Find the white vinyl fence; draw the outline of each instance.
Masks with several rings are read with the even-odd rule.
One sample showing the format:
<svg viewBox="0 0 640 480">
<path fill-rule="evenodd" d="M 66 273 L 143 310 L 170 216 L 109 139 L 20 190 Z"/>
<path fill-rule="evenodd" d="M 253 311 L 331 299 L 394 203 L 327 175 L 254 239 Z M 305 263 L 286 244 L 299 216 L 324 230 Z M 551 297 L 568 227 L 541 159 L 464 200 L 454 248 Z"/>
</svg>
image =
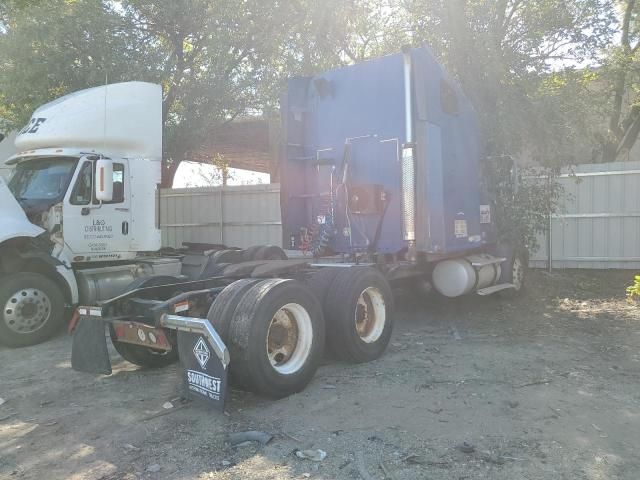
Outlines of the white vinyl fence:
<svg viewBox="0 0 640 480">
<path fill-rule="evenodd" d="M 279 194 L 279 184 L 178 189 L 165 189 L 161 190 L 160 213 L 163 246 L 172 247 L 181 247 L 183 242 L 218 243 L 244 248 L 254 245 L 265 245 L 269 244 L 281 246 L 282 239 Z"/>
<path fill-rule="evenodd" d="M 575 176 L 568 173 L 562 175 L 560 180 L 564 187 L 563 210 L 551 220 L 551 255 L 553 268 L 640 269 L 640 162 L 619 162 L 617 163 L 580 165 L 574 169 Z M 547 267 L 549 258 L 548 237 L 540 236 L 539 241 L 541 248 L 531 256 L 531 267 Z"/>
<path fill-rule="evenodd" d="M 640 162 L 621 162 L 605 164 L 581 165 L 574 169 L 574 174 L 567 173 L 560 178 L 565 190 L 564 209 L 552 219 L 551 248 L 553 268 L 640 269 Z M 179 247 L 184 242 L 220 243 L 240 247 L 262 244 L 281 245 L 281 225 L 278 184 L 264 185 L 179 189 L 167 189 L 161 191 L 161 218 L 163 246 Z M 531 256 L 531 267 L 545 268 L 548 264 L 547 238 L 542 235 L 539 239 L 541 248 Z"/>
</svg>

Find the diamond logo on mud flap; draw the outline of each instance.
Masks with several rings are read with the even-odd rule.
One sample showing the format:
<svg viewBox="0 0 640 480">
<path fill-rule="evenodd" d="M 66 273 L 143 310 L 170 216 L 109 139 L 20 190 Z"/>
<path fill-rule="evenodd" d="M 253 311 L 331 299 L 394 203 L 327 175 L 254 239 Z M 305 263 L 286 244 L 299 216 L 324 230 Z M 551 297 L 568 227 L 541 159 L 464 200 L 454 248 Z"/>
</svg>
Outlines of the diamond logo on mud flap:
<svg viewBox="0 0 640 480">
<path fill-rule="evenodd" d="M 210 351 L 206 343 L 201 336 L 196 343 L 193 350 L 195 356 L 202 369 L 205 369 L 207 363 L 210 357 Z"/>
</svg>

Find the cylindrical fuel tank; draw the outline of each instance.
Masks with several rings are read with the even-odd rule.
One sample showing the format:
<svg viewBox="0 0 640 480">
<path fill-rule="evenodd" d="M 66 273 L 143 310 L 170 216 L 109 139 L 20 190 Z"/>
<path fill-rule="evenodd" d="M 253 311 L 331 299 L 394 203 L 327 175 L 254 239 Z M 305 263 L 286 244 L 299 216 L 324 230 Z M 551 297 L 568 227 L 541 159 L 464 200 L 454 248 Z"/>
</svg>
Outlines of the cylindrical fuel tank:
<svg viewBox="0 0 640 480">
<path fill-rule="evenodd" d="M 436 265 L 433 271 L 432 278 L 433 285 L 436 290 L 443 295 L 449 297 L 458 297 L 489 286 L 496 284 L 500 277 L 501 271 L 499 260 L 489 255 L 482 254 L 456 259 L 444 260 Z"/>
<path fill-rule="evenodd" d="M 92 305 L 99 301 L 107 300 L 123 293 L 128 285 L 137 278 L 155 275 L 161 275 L 180 276 L 181 261 L 179 257 L 148 257 L 136 263 L 76 270 L 76 276 L 81 304 Z"/>
</svg>

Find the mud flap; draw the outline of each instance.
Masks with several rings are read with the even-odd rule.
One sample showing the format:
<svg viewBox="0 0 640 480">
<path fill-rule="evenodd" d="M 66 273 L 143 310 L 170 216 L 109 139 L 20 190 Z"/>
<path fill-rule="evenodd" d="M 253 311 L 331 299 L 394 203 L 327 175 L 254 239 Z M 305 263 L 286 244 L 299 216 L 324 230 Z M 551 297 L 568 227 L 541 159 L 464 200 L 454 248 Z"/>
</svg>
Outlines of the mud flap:
<svg viewBox="0 0 640 480">
<path fill-rule="evenodd" d="M 73 336 L 72 353 L 72 368 L 77 371 L 85 372 L 95 374 L 103 374 L 108 375 L 112 373 L 112 369 L 106 341 L 105 328 L 105 324 L 101 319 L 95 318 L 80 317 Z"/>
<path fill-rule="evenodd" d="M 224 411 L 227 388 L 227 370 L 205 337 L 199 334 L 178 331 L 178 350 L 183 372 L 184 387 L 186 396 L 190 398 L 204 400 L 207 404 L 220 411 Z"/>
</svg>

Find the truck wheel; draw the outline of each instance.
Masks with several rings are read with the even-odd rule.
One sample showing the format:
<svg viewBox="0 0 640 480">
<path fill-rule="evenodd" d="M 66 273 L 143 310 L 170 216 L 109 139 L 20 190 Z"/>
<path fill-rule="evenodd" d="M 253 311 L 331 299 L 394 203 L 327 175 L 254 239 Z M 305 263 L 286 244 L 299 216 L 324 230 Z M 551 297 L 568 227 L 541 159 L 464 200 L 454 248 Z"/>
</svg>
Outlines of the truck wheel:
<svg viewBox="0 0 640 480">
<path fill-rule="evenodd" d="M 256 279 L 242 279 L 234 282 L 229 285 L 216 297 L 209 310 L 207 317 L 209 321 L 226 344 L 228 335 L 230 322 L 237 307 L 247 291 L 253 286 L 262 280 Z"/>
<path fill-rule="evenodd" d="M 248 248 L 243 251 L 243 261 L 249 261 L 258 260 L 254 257 L 258 251 L 263 248 L 262 246 L 258 245 L 256 246 L 252 246 Z"/>
<path fill-rule="evenodd" d="M 226 250 L 222 250 L 214 253 L 212 258 L 215 263 L 223 263 L 232 264 L 239 263 L 243 261 L 243 250 L 238 250 L 228 249 Z"/>
<path fill-rule="evenodd" d="M 254 254 L 254 260 L 287 260 L 288 258 L 286 254 L 282 248 L 275 246 L 271 245 L 269 246 L 263 246 L 258 249 Z"/>
<path fill-rule="evenodd" d="M 134 364 L 144 368 L 161 368 L 175 363 L 178 359 L 177 345 L 173 344 L 172 350 L 167 352 L 151 349 L 143 346 L 126 343 L 118 341 L 113 325 L 109 325 L 110 338 L 115 349 L 124 359 Z M 142 277 L 135 280 L 129 284 L 125 291 L 126 292 L 142 288 L 157 286 L 174 283 L 179 283 L 180 280 L 171 276 L 161 275 L 163 276 Z"/>
<path fill-rule="evenodd" d="M 312 275 L 306 282 L 307 285 L 320 301 L 321 305 L 324 307 L 327 295 L 330 287 L 335 280 L 336 277 L 341 270 L 340 268 L 325 267 L 320 269 L 312 274 Z"/>
<path fill-rule="evenodd" d="M 324 305 L 327 328 L 327 341 L 331 349 L 338 357 L 348 361 L 359 363 L 375 360 L 383 354 L 390 340 L 393 327 L 393 298 L 391 289 L 386 279 L 378 270 L 368 267 L 352 267 L 340 271 L 329 289 Z"/>
<path fill-rule="evenodd" d="M 504 298 L 514 298 L 522 294 L 525 288 L 525 283 L 528 267 L 528 255 L 520 249 L 516 250 L 511 250 L 508 255 L 504 255 L 507 257 L 507 261 L 503 263 L 502 270 L 501 282 L 508 283 L 512 283 L 515 287 L 498 292 L 499 295 Z"/>
<path fill-rule="evenodd" d="M 210 263 L 199 276 L 199 280 L 204 280 L 212 278 L 218 276 L 224 276 L 224 269 L 232 263 Z"/>
<path fill-rule="evenodd" d="M 63 295 L 59 287 L 50 279 L 40 274 L 32 273 L 17 273 L 1 278 L 0 283 L 0 305 L 3 309 L 0 324 L 0 343 L 10 347 L 22 347 L 41 343 L 55 335 L 61 328 L 64 322 L 65 314 L 65 303 Z"/>
<path fill-rule="evenodd" d="M 236 309 L 230 325 L 228 346 L 231 359 L 230 369 L 231 379 L 243 388 L 269 397 L 280 398 L 301 391 L 310 382 L 318 367 L 324 347 L 324 321 L 321 307 L 317 299 L 305 285 L 294 280 L 280 279 L 268 279 L 259 282 L 246 292 Z"/>
</svg>

